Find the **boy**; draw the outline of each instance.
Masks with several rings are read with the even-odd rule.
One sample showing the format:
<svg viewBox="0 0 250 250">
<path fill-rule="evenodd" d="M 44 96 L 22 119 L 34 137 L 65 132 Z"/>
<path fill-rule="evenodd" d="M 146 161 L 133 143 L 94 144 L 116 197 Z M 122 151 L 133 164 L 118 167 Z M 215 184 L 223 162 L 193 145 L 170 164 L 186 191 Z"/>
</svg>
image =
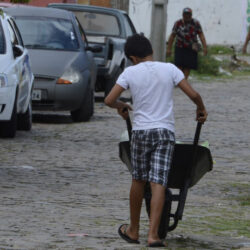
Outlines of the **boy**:
<svg viewBox="0 0 250 250">
<path fill-rule="evenodd" d="M 128 115 L 124 108 L 132 110 L 131 106 L 118 100 L 119 97 L 123 91 L 129 88 L 131 92 L 133 103 L 133 115 L 134 113 L 131 147 L 131 159 L 133 171 L 132 176 L 132 182 L 130 192 L 130 225 L 125 224 L 121 225 L 118 231 L 120 236 L 125 240 L 131 243 L 139 243 L 139 223 L 145 183 L 149 180 L 151 187 L 152 193 L 150 217 L 150 224 L 148 236 L 148 247 L 163 247 L 165 246 L 158 236 L 158 229 L 165 198 L 165 189 L 167 185 L 167 179 L 169 170 L 171 163 L 175 140 L 174 129 L 173 102 L 173 90 L 176 85 L 197 105 L 197 120 L 203 123 L 207 117 L 206 109 L 200 96 L 188 83 L 185 79 L 184 75 L 177 67 L 170 63 L 154 62 L 152 57 L 153 53 L 152 47 L 148 39 L 141 35 L 136 34 L 128 38 L 125 45 L 125 55 L 133 62 L 133 66 L 126 68 L 109 94 L 105 99 L 105 104 L 112 108 L 116 108 L 121 116 L 126 119 Z"/>
</svg>

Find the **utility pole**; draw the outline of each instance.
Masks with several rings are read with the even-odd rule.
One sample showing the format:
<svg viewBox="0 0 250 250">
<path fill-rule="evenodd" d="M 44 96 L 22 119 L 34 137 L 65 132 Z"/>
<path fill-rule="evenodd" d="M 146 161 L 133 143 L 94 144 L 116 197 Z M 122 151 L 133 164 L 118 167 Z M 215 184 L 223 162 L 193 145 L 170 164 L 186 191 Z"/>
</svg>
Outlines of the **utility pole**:
<svg viewBox="0 0 250 250">
<path fill-rule="evenodd" d="M 152 11 L 151 28 L 151 32 L 150 39 L 153 47 L 154 53 L 154 59 L 158 61 L 165 61 L 166 59 L 166 37 L 167 17 L 167 6 L 168 0 L 152 0 Z"/>
</svg>

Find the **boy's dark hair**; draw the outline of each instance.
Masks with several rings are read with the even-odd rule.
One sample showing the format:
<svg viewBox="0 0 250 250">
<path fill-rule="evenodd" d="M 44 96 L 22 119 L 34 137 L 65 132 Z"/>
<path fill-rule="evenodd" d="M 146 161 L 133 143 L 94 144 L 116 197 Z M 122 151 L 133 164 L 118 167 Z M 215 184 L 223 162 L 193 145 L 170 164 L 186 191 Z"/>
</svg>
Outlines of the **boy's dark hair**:
<svg viewBox="0 0 250 250">
<path fill-rule="evenodd" d="M 124 51 L 125 49 L 125 54 L 128 59 L 131 56 L 135 56 L 140 58 L 144 58 L 148 56 L 153 54 L 153 51 L 152 46 L 149 40 L 143 35 L 139 34 L 134 34 L 136 35 L 129 36 L 126 41 Z"/>
</svg>

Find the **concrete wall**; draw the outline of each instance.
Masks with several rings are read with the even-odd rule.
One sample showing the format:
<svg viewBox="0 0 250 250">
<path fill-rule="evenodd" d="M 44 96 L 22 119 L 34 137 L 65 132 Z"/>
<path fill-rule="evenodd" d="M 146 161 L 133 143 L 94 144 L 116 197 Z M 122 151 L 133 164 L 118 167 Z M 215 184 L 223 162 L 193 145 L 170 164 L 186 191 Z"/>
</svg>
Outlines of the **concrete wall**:
<svg viewBox="0 0 250 250">
<path fill-rule="evenodd" d="M 145 36 L 149 38 L 150 37 L 151 29 L 152 6 L 152 0 L 130 0 L 129 5 L 129 15 L 133 22 L 136 28 L 137 32 L 142 32 L 146 35 Z"/>
<path fill-rule="evenodd" d="M 199 20 L 202 26 L 208 44 L 222 44 L 229 45 L 231 44 L 238 45 L 244 42 L 250 21 L 250 0 L 168 0 L 167 13 L 167 25 L 166 38 L 168 38 L 171 32 L 174 22 L 181 17 L 183 8 L 188 7 L 193 8 L 193 17 Z M 130 0 L 129 14 L 136 27 L 139 32 L 143 32 L 148 37 L 150 37 L 151 31 L 152 0 Z"/>
</svg>

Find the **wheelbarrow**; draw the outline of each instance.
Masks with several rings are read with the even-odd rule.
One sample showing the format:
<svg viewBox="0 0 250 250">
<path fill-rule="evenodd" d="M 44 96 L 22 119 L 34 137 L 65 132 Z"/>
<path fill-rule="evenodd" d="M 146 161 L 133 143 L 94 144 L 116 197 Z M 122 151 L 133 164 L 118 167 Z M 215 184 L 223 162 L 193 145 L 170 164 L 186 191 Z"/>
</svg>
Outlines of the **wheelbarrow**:
<svg viewBox="0 0 250 250">
<path fill-rule="evenodd" d="M 193 141 L 189 142 L 177 142 L 174 149 L 173 158 L 168 178 L 168 182 L 165 194 L 165 201 L 158 233 L 159 237 L 162 239 L 166 238 L 168 232 L 172 231 L 177 227 L 178 223 L 182 218 L 188 191 L 188 189 L 196 185 L 201 178 L 208 172 L 212 170 L 213 166 L 213 162 L 211 153 L 208 147 L 199 145 L 199 138 L 202 125 L 199 121 L 197 123 L 195 134 Z M 129 115 L 126 121 L 128 133 L 124 136 L 127 138 L 119 143 L 119 156 L 122 162 L 126 164 L 126 165 L 131 174 L 132 172 L 130 146 L 132 127 Z M 150 212 L 151 190 L 149 182 L 145 186 L 144 195 L 147 213 L 150 217 Z M 172 206 L 173 202 L 175 202 L 176 206 Z M 175 207 L 175 211 L 171 211 L 173 207 Z"/>
</svg>

